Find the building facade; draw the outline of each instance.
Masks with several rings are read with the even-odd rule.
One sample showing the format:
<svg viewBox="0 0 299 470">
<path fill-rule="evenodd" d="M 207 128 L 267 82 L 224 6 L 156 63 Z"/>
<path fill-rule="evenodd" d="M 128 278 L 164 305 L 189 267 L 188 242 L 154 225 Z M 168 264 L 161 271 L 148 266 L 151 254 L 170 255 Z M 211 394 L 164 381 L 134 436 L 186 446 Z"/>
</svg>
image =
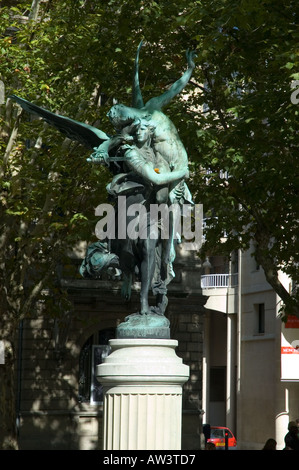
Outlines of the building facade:
<svg viewBox="0 0 299 470">
<path fill-rule="evenodd" d="M 283 448 L 288 422 L 299 417 L 299 383 L 296 378 L 299 368 L 296 346 L 298 326 L 286 330 L 279 317 L 280 301 L 266 281 L 262 270 L 256 265 L 250 252 L 233 254 L 230 261 L 223 257 L 213 257 L 201 264 L 195 253 L 179 250 L 175 265 L 176 277 L 169 286 L 169 302 L 167 313 L 171 326 L 171 338 L 178 340 L 177 354 L 190 368 L 190 377 L 183 391 L 182 449 L 197 450 L 205 448 L 202 430 L 203 424 L 229 427 L 236 437 L 238 449 L 260 450 L 268 438 L 276 439 L 279 449 Z M 61 286 L 67 289 L 73 304 L 73 310 L 65 313 L 63 318 L 45 318 L 42 304 L 20 326 L 19 334 L 17 397 L 17 424 L 21 449 L 70 449 L 89 450 L 102 448 L 102 389 L 94 374 L 95 367 L 109 352 L 109 339 L 114 338 L 116 326 L 129 314 L 138 309 L 140 283 L 135 282 L 131 302 L 124 302 L 120 294 L 121 282 L 107 277 L 94 282 L 62 275 Z M 81 264 L 80 253 L 73 257 L 73 263 Z M 288 279 L 284 279 L 285 285 L 288 289 Z"/>
<path fill-rule="evenodd" d="M 120 294 L 122 282 L 108 277 L 93 281 L 78 278 L 72 279 L 62 274 L 61 287 L 67 290 L 73 304 L 73 310 L 65 313 L 64 318 L 43 318 L 43 304 L 39 305 L 36 311 L 20 325 L 17 402 L 19 440 L 21 449 L 70 449 L 89 450 L 102 448 L 102 425 L 103 405 L 102 388 L 95 375 L 95 366 L 102 362 L 104 356 L 109 354 L 109 339 L 114 338 L 117 325 L 128 315 L 138 310 L 140 284 L 135 282 L 131 302 L 124 302 Z M 183 390 L 182 449 L 201 449 L 201 419 L 203 324 L 205 297 L 201 294 L 200 277 L 200 264 L 192 252 L 185 252 L 179 250 L 175 265 L 176 277 L 169 286 L 169 302 L 167 313 L 171 327 L 171 338 L 178 340 L 177 354 L 190 368 L 190 377 Z M 78 256 L 73 258 L 74 263 L 80 264 L 82 259 Z"/>
<path fill-rule="evenodd" d="M 298 320 L 294 319 L 290 329 L 286 328 L 281 320 L 279 312 L 281 301 L 267 282 L 263 270 L 256 264 L 250 250 L 244 253 L 234 253 L 229 262 L 220 257 L 206 260 L 204 273 L 202 277 L 202 293 L 209 298 L 205 306 L 203 373 L 203 400 L 204 420 L 211 425 L 228 426 L 237 437 L 238 449 L 251 450 L 261 449 L 268 438 L 274 438 L 277 442 L 277 449 L 284 449 L 284 437 L 288 430 L 289 421 L 297 419 L 299 415 L 299 355 L 295 348 L 299 343 L 299 335 Z M 288 277 L 280 276 L 288 291 L 291 287 Z M 283 371 L 289 368 L 287 374 Z"/>
</svg>

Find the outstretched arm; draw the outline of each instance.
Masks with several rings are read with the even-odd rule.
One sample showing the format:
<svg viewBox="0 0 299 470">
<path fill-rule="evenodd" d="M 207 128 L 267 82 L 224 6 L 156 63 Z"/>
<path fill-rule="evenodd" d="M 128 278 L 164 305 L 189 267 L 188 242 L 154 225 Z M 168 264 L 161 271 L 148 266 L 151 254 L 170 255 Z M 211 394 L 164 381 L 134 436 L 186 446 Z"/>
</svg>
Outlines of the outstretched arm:
<svg viewBox="0 0 299 470">
<path fill-rule="evenodd" d="M 132 90 L 132 107 L 135 108 L 139 109 L 143 108 L 144 104 L 140 87 L 139 78 L 139 53 L 143 43 L 143 41 L 141 41 L 138 47 L 136 56 L 135 60 L 134 69 L 133 81 Z"/>
<path fill-rule="evenodd" d="M 195 51 L 190 52 L 188 49 L 186 53 L 187 58 L 188 68 L 179 80 L 178 80 L 164 93 L 158 97 L 152 98 L 146 103 L 145 108 L 150 111 L 159 110 L 164 106 L 168 104 L 171 100 L 174 97 L 182 91 L 187 84 L 191 77 L 193 70 L 195 66 L 193 59 L 196 55 Z"/>
</svg>

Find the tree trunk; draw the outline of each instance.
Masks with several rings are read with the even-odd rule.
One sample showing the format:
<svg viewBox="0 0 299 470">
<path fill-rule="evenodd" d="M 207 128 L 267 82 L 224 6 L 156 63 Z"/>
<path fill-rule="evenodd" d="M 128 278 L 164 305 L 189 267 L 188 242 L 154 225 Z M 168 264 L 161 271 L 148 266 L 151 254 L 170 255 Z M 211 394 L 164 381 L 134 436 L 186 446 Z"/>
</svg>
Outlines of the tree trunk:
<svg viewBox="0 0 299 470">
<path fill-rule="evenodd" d="M 257 262 L 261 265 L 264 271 L 265 275 L 267 281 L 276 293 L 280 298 L 284 304 L 281 312 L 284 317 L 286 317 L 289 315 L 295 315 L 299 317 L 299 312 L 296 304 L 296 300 L 286 289 L 280 281 L 277 266 L 275 262 L 271 257 L 269 253 L 269 245 L 272 238 L 267 235 L 266 231 L 257 231 L 255 237 L 256 242 L 255 258 Z"/>
</svg>

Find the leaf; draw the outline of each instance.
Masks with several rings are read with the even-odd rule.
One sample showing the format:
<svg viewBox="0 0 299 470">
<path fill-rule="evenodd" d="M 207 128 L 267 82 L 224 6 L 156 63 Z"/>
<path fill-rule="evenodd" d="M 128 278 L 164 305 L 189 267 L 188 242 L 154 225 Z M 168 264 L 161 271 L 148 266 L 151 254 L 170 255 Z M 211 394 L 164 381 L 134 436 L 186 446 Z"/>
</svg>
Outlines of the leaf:
<svg viewBox="0 0 299 470">
<path fill-rule="evenodd" d="M 88 219 L 85 215 L 81 213 L 78 213 L 76 214 L 71 218 L 70 223 L 72 223 L 78 220 L 83 220 L 87 221 Z"/>
</svg>

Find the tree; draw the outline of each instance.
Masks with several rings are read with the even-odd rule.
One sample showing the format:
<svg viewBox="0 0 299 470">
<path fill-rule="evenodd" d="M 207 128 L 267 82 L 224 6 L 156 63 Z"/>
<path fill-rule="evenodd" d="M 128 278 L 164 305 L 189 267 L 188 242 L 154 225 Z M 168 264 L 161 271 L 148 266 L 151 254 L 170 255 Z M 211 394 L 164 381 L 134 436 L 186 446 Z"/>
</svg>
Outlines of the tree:
<svg viewBox="0 0 299 470">
<path fill-rule="evenodd" d="M 284 319 L 290 313 L 299 315 L 297 290 L 289 293 L 280 282 L 279 271 L 286 272 L 297 286 L 299 280 L 298 259 L 298 182 L 296 149 L 298 145 L 298 107 L 291 100 L 292 82 L 298 79 L 298 62 L 297 43 L 298 13 L 292 0 L 278 1 L 227 1 L 196 2 L 193 8 L 188 5 L 178 20 L 191 39 L 198 41 L 198 65 L 193 84 L 200 92 L 188 103 L 189 109 L 186 113 L 193 123 L 192 142 L 189 154 L 194 163 L 193 190 L 206 210 L 207 221 L 206 240 L 202 253 L 230 253 L 232 249 L 240 248 L 245 251 L 252 242 L 254 249 L 254 257 L 264 270 L 268 282 L 284 303 Z M 226 233 L 225 243 L 220 241 Z M 190 121 L 189 135 L 192 125 Z"/>
<path fill-rule="evenodd" d="M 58 294 L 64 298 L 64 307 L 68 300 L 57 284 L 57 268 L 66 258 L 66 253 L 77 241 L 91 238 L 96 222 L 93 209 L 103 200 L 108 175 L 102 167 L 92 169 L 86 161 L 87 150 L 65 139 L 43 123 L 30 117 L 16 107 L 10 99 L 1 105 L 1 186 L 0 287 L 1 293 L 0 316 L 0 337 L 5 345 L 5 364 L 0 366 L 1 399 L 0 408 L 1 434 L 1 447 L 16 447 L 14 390 L 16 339 L 19 322 L 30 314 L 36 302 L 47 288 L 47 301 Z M 34 101 L 38 98 L 40 104 L 81 120 L 93 123 L 100 115 L 104 123 L 106 119 L 100 105 L 101 91 L 100 84 L 94 76 L 94 70 L 105 75 L 105 59 L 99 71 L 97 50 L 89 51 L 89 61 L 83 69 L 82 59 L 86 50 L 90 50 L 99 27 L 97 14 L 85 10 L 84 20 L 74 2 L 34 5 L 32 20 L 28 3 L 24 1 L 21 7 L 2 8 L 1 13 L 1 78 L 6 94 L 16 93 Z M 57 314 L 50 302 L 49 310 Z"/>
<path fill-rule="evenodd" d="M 20 321 L 33 313 L 35 303 L 47 293 L 48 314 L 59 315 L 55 308 L 57 296 L 61 298 L 59 304 L 68 309 L 67 293 L 61 291 L 57 269 L 66 259 L 67 250 L 72 248 L 78 240 L 91 240 L 96 223 L 94 209 L 106 196 L 107 173 L 104 168 L 91 166 L 85 161 L 90 152 L 65 138 L 55 130 L 19 109 L 10 99 L 0 104 L 1 120 L 1 158 L 0 167 L 1 183 L 0 288 L 1 292 L 0 315 L 0 338 L 5 344 L 5 364 L 0 366 L 1 399 L 0 408 L 0 448 L 16 448 L 14 387 L 17 333 Z M 43 1 L 33 0 L 32 4 L 23 0 L 16 8 L 12 2 L 2 2 L 0 26 L 1 34 L 0 45 L 1 49 L 0 78 L 5 87 L 5 96 L 15 94 L 46 108 L 109 131 L 109 122 L 106 114 L 113 103 L 113 97 L 130 105 L 132 73 L 137 46 L 144 34 L 148 37 L 148 45 L 143 56 L 147 75 L 143 79 L 143 94 L 160 93 L 169 63 L 158 62 L 155 72 L 151 67 L 153 50 L 161 50 L 161 43 L 153 40 L 154 32 L 148 20 L 148 13 L 157 11 L 157 19 L 161 9 L 153 2 L 100 2 L 78 1 Z M 186 62 L 182 53 L 177 68 L 181 71 Z M 168 21 L 168 28 L 164 28 L 163 37 L 173 24 Z M 159 82 L 155 89 L 154 82 L 158 76 Z"/>
</svg>

